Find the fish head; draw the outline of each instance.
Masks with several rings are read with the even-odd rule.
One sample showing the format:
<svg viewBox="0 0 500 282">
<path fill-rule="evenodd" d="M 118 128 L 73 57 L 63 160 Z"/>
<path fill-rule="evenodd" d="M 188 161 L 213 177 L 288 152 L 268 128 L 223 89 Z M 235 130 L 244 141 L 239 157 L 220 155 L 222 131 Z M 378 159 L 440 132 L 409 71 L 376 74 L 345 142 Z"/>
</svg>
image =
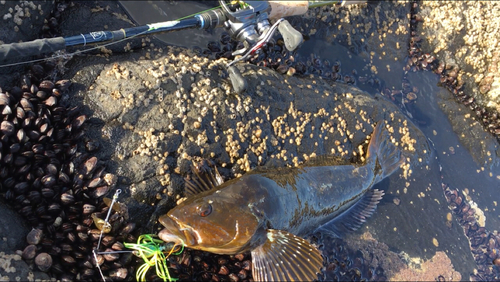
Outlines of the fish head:
<svg viewBox="0 0 500 282">
<path fill-rule="evenodd" d="M 166 228 L 160 231 L 159 236 L 164 242 L 181 242 L 187 247 L 219 254 L 233 254 L 245 251 L 250 247 L 261 224 L 259 219 L 248 206 L 248 203 L 244 203 L 238 195 L 222 197 L 221 195 L 209 195 L 204 197 L 197 197 L 184 201 L 164 215 L 159 218 L 159 222 Z"/>
</svg>

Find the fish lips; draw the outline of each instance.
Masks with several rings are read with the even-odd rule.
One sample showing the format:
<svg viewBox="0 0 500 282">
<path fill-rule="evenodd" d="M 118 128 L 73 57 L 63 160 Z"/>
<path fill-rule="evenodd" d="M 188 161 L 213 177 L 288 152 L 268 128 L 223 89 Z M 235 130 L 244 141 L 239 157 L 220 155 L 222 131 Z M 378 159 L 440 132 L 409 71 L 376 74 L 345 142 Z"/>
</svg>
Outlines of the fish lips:
<svg viewBox="0 0 500 282">
<path fill-rule="evenodd" d="M 165 228 L 160 231 L 158 235 L 160 239 L 166 242 L 182 243 L 188 246 L 194 246 L 197 242 L 195 236 L 193 236 L 191 227 L 183 226 L 171 218 L 167 215 L 164 215 L 159 218 L 159 221 Z"/>
</svg>

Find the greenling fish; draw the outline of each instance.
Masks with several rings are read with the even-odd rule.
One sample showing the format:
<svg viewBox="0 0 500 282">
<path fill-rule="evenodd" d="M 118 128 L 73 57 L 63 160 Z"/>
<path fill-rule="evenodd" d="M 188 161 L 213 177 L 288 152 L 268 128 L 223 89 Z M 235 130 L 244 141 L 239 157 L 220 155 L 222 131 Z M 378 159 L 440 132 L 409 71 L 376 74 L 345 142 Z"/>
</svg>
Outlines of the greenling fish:
<svg viewBox="0 0 500 282">
<path fill-rule="evenodd" d="M 366 161 L 363 165 L 313 166 L 303 166 L 299 168 L 281 168 L 268 171 L 254 171 L 224 183 L 218 172 L 207 177 L 200 176 L 187 184 L 188 196 L 186 200 L 158 219 L 165 228 L 158 233 L 160 238 L 167 242 L 182 242 L 189 248 L 220 254 L 232 254 L 251 252 L 253 268 L 252 272 L 254 281 L 311 281 L 316 279 L 323 262 L 320 251 L 302 237 L 315 231 L 327 232 L 339 236 L 348 230 L 356 230 L 367 218 L 371 216 L 384 193 L 371 187 L 395 171 L 403 162 L 400 152 L 390 141 L 382 121 L 375 128 L 368 146 Z"/>
</svg>

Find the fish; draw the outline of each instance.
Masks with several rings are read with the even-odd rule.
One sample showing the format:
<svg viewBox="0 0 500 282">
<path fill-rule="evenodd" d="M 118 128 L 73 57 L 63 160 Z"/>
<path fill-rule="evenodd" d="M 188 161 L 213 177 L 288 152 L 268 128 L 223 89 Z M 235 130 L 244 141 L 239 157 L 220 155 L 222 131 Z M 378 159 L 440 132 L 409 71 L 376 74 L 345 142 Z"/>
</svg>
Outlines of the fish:
<svg viewBox="0 0 500 282">
<path fill-rule="evenodd" d="M 250 252 L 252 259 L 252 273 L 254 281 L 310 281 L 315 280 L 323 264 L 323 259 L 319 250 L 303 237 L 314 232 L 323 232 L 338 237 L 342 236 L 347 232 L 356 230 L 373 214 L 384 193 L 382 190 L 374 189 L 374 185 L 397 170 L 404 162 L 401 152 L 391 142 L 383 122 L 379 122 L 375 127 L 371 136 L 365 160 L 363 164 L 330 165 L 324 162 L 314 162 L 293 168 L 257 169 L 237 178 L 224 182 L 216 169 L 204 176 L 195 172 L 194 180 L 186 182 L 187 199 L 157 219 L 165 227 L 157 234 L 164 242 L 179 242 L 189 248 L 219 254 L 234 254 Z"/>
</svg>

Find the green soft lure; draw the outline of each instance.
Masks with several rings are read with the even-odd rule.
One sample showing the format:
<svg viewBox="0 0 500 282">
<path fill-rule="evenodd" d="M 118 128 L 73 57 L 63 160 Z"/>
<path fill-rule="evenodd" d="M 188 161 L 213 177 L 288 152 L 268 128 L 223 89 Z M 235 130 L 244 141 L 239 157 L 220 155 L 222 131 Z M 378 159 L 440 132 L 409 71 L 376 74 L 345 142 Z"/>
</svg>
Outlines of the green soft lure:
<svg viewBox="0 0 500 282">
<path fill-rule="evenodd" d="M 170 276 L 166 262 L 166 259 L 171 255 L 179 255 L 184 250 L 184 244 L 175 245 L 171 248 L 166 248 L 170 245 L 165 243 L 165 242 L 157 238 L 157 236 L 152 234 L 145 234 L 138 237 L 137 244 L 131 243 L 124 243 L 125 247 L 135 250 L 134 254 L 142 258 L 145 263 L 137 270 L 136 277 L 137 281 L 146 281 L 146 274 L 151 267 L 155 266 L 157 276 L 165 281 L 176 281 L 177 279 Z M 177 246 L 180 246 L 180 251 L 174 252 Z"/>
</svg>

